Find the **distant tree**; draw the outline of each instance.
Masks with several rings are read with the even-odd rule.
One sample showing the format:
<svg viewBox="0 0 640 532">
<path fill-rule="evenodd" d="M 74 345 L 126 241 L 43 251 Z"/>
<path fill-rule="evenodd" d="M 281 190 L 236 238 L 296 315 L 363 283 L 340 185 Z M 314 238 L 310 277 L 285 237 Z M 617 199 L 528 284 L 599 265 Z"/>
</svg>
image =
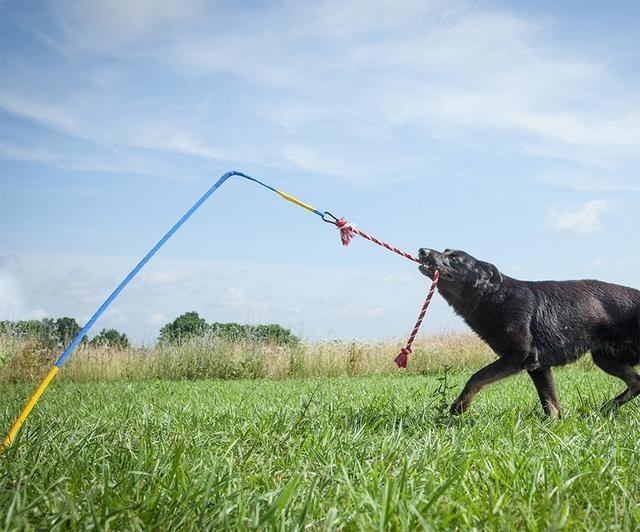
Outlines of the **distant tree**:
<svg viewBox="0 0 640 532">
<path fill-rule="evenodd" d="M 211 335 L 230 340 L 235 340 L 246 339 L 248 335 L 247 327 L 234 322 L 228 323 L 221 323 L 215 322 L 209 325 L 209 330 Z"/>
<path fill-rule="evenodd" d="M 216 322 L 209 324 L 195 312 L 189 312 L 180 316 L 170 323 L 165 324 L 160 331 L 159 342 L 174 343 L 196 336 L 202 336 L 206 334 L 233 341 L 240 340 L 246 340 L 283 345 L 297 345 L 300 339 L 289 330 L 277 324 L 259 325 L 244 325 L 233 322 L 227 323 Z"/>
<path fill-rule="evenodd" d="M 288 329 L 283 327 L 278 324 L 270 324 L 266 325 L 260 325 L 253 327 L 252 334 L 255 340 L 266 342 L 271 342 L 280 345 L 295 345 L 299 343 L 299 338 Z"/>
<path fill-rule="evenodd" d="M 48 318 L 40 320 L 34 320 L 4 321 L 0 323 L 0 334 L 6 334 L 33 341 L 42 347 L 51 349 L 56 348 L 60 348 L 68 345 L 81 329 L 75 319 L 67 317 L 63 317 L 55 320 Z"/>
<path fill-rule="evenodd" d="M 236 340 L 243 339 L 280 345 L 296 345 L 299 341 L 298 337 L 294 335 L 291 331 L 277 324 L 259 325 L 255 326 L 249 325 L 241 325 L 237 323 L 212 323 L 209 327 L 213 335 L 232 340 Z"/>
<path fill-rule="evenodd" d="M 99 334 L 94 337 L 90 342 L 90 346 L 107 347 L 122 349 L 129 347 L 129 341 L 125 333 L 121 333 L 115 329 L 102 329 Z"/>
<path fill-rule="evenodd" d="M 80 331 L 81 327 L 74 318 L 66 317 L 55 319 L 55 335 L 57 338 L 59 345 L 66 346 L 71 343 L 71 342 Z"/>
<path fill-rule="evenodd" d="M 206 331 L 207 327 L 206 321 L 202 318 L 200 318 L 197 312 L 188 312 L 183 314 L 170 323 L 165 324 L 160 331 L 159 342 L 180 342 L 194 336 L 200 336 Z"/>
</svg>

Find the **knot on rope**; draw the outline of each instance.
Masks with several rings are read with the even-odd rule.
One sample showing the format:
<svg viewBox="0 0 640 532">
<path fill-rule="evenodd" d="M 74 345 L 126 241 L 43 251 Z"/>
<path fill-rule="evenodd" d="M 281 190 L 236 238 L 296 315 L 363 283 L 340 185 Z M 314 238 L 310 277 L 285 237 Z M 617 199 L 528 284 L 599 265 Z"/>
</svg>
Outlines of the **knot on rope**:
<svg viewBox="0 0 640 532">
<path fill-rule="evenodd" d="M 408 354 L 412 353 L 412 349 L 409 345 L 403 348 L 402 348 L 400 352 L 394 360 L 397 366 L 401 368 L 407 368 L 407 362 Z"/>
<path fill-rule="evenodd" d="M 354 234 L 354 225 L 350 223 L 344 218 L 339 218 L 335 223 L 338 228 L 339 229 L 342 243 L 344 246 L 348 246 L 352 239 Z"/>
</svg>

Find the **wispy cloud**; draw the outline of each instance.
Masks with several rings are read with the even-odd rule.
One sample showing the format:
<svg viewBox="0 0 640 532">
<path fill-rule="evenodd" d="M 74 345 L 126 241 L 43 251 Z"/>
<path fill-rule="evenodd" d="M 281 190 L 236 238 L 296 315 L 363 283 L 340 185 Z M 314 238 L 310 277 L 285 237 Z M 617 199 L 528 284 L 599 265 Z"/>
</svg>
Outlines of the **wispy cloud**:
<svg viewBox="0 0 640 532">
<path fill-rule="evenodd" d="M 0 319 L 12 319 L 19 318 L 25 311 L 25 305 L 23 295 L 17 282 L 14 276 L 0 270 Z"/>
<path fill-rule="evenodd" d="M 182 283 L 183 283 L 189 278 L 194 277 L 194 271 L 190 268 L 186 268 L 181 268 L 161 269 L 153 268 L 146 273 L 148 274 L 144 277 L 147 283 L 158 286 L 177 286 Z"/>
<path fill-rule="evenodd" d="M 178 129 L 172 126 L 163 125 L 165 126 L 148 126 L 134 135 L 135 140 L 132 141 L 145 148 L 168 151 L 188 155 L 217 160 L 222 160 L 229 159 L 222 149 L 207 145 L 206 143 L 197 138 L 190 132 Z"/>
<path fill-rule="evenodd" d="M 28 96 L 17 94 L 4 87 L 0 92 L 0 109 L 8 113 L 22 117 L 35 122 L 41 125 L 54 128 L 67 133 L 74 134 L 78 131 L 78 120 L 68 109 L 58 103 L 48 102 Z"/>
<path fill-rule="evenodd" d="M 609 204 L 605 201 L 601 200 L 592 200 L 582 205 L 578 210 L 566 210 L 552 209 L 548 215 L 548 220 L 552 228 L 558 231 L 587 235 L 600 231 L 602 218 L 605 213 L 610 210 Z"/>
<path fill-rule="evenodd" d="M 282 156 L 283 160 L 297 168 L 311 172 L 325 175 L 344 176 L 355 175 L 354 168 L 349 168 L 348 163 L 331 154 L 321 155 L 310 147 L 291 145 L 285 147 L 282 152 Z"/>
<path fill-rule="evenodd" d="M 21 99 L 14 94 L 0 104 L 9 111 L 99 144 L 118 144 L 221 161 L 243 160 L 277 168 L 290 168 L 341 177 L 359 174 L 377 178 L 369 157 L 407 128 L 412 128 L 414 141 L 432 137 L 467 146 L 484 142 L 487 133 L 522 136 L 510 143 L 510 149 L 531 157 L 559 158 L 590 167 L 606 165 L 612 171 L 637 160 L 640 112 L 633 88 L 622 83 L 597 60 L 558 45 L 550 29 L 542 20 L 526 19 L 500 9 L 478 11 L 468 3 L 422 2 L 364 2 L 357 0 L 300 4 L 274 3 L 251 9 L 199 1 L 145 0 L 132 5 L 121 0 L 92 5 L 69 1 L 51 5 L 63 30 L 62 45 L 82 58 L 106 57 L 115 63 L 108 79 L 113 80 L 114 69 L 152 64 L 172 69 L 172 80 L 186 83 L 187 91 L 194 80 L 212 93 L 195 101 L 179 92 L 143 106 L 127 105 L 128 92 L 137 90 L 111 81 L 90 95 L 86 85 L 99 76 L 93 68 L 81 81 L 86 93 L 72 114 L 55 100 Z M 224 113 L 226 96 L 215 80 L 216 75 L 231 76 L 229 87 L 241 82 L 241 102 L 227 119 L 238 122 L 248 134 L 219 136 L 214 125 L 198 119 L 199 108 L 214 108 L 217 121 Z M 100 116 L 101 98 L 123 102 L 123 112 L 139 125 L 135 136 L 120 118 Z M 263 29 L 276 21 L 280 30 L 275 32 Z"/>
</svg>

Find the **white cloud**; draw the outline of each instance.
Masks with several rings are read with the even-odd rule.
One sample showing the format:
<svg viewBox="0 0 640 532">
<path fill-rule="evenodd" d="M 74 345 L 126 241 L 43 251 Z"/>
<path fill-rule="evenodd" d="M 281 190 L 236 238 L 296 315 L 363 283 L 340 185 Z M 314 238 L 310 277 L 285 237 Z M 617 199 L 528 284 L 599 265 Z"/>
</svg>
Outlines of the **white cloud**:
<svg viewBox="0 0 640 532">
<path fill-rule="evenodd" d="M 74 135 L 78 130 L 78 123 L 75 116 L 67 109 L 58 103 L 45 102 L 29 96 L 20 95 L 3 88 L 0 92 L 0 109 L 8 113 L 16 115 L 36 122 L 43 125 L 57 129 Z"/>
<path fill-rule="evenodd" d="M 123 173 L 178 179 L 186 179 L 183 173 L 173 173 L 160 161 L 147 156 L 133 155 L 116 150 L 112 150 L 107 154 L 85 152 L 78 154 L 69 154 L 62 146 L 58 149 L 45 149 L 35 145 L 28 146 L 5 142 L 0 140 L 0 160 L 14 160 L 35 162 L 67 170 L 76 170 L 90 172 Z"/>
<path fill-rule="evenodd" d="M 555 230 L 563 232 L 570 232 L 580 234 L 590 234 L 598 232 L 601 228 L 601 220 L 603 215 L 609 210 L 609 206 L 607 202 L 602 200 L 591 200 L 575 211 L 562 211 L 557 209 L 553 209 L 549 212 L 548 221 Z"/>
<path fill-rule="evenodd" d="M 436 136 L 460 137 L 465 131 L 515 131 L 529 136 L 568 159 L 583 163 L 585 159 L 615 161 L 620 157 L 636 157 L 640 135 L 640 118 L 634 93 L 627 90 L 598 63 L 543 43 L 550 40 L 543 25 L 504 13 L 480 13 L 462 5 L 452 9 L 439 4 L 403 3 L 401 8 L 379 6 L 386 16 L 344 17 L 340 13 L 358 12 L 361 2 L 349 2 L 337 13 L 326 3 L 310 9 L 316 20 L 310 24 L 308 11 L 294 10 L 293 30 L 273 36 L 262 35 L 248 43 L 211 38 L 178 45 L 182 58 L 191 56 L 193 69 L 231 72 L 264 85 L 286 86 L 294 101 L 305 97 L 310 109 L 306 113 L 294 104 L 261 112 L 291 131 L 330 124 L 368 122 L 391 129 L 409 124 Z M 311 35 L 322 40 L 341 39 L 332 54 L 312 55 L 296 44 Z M 388 21 L 398 19 L 410 23 L 399 36 Z M 310 156 L 284 156 L 304 169 Z M 533 156 L 540 154 L 527 143 L 520 150 Z M 345 171 L 330 164 L 327 172 L 338 176 Z M 220 50 L 225 50 L 224 59 L 212 61 L 210 57 L 223 57 Z M 601 99 L 603 91 L 614 97 Z M 376 39 L 365 38 L 372 33 Z"/>
<path fill-rule="evenodd" d="M 164 126 L 148 126 L 142 130 L 134 134 L 132 142 L 149 149 L 163 150 L 215 160 L 228 159 L 225 155 L 222 149 L 211 146 L 197 138 L 190 132 L 166 125 Z"/>
<path fill-rule="evenodd" d="M 0 272 L 0 319 L 14 319 L 22 313 L 25 307 L 22 293 L 16 280 L 8 274 Z"/>
<path fill-rule="evenodd" d="M 348 164 L 337 156 L 326 153 L 320 154 L 310 147 L 294 145 L 289 145 L 284 148 L 282 152 L 282 157 L 284 161 L 289 163 L 295 167 L 303 170 L 320 174 L 339 176 L 348 176 L 357 173 L 353 168 L 349 168 Z"/>
<path fill-rule="evenodd" d="M 159 270 L 157 269 L 147 271 L 144 277 L 145 282 L 151 285 L 162 286 L 168 286 L 177 285 L 189 278 L 194 276 L 194 272 L 189 268 L 176 268 L 172 269 Z"/>
<path fill-rule="evenodd" d="M 601 117 L 560 111 L 547 113 L 526 111 L 514 116 L 514 125 L 527 129 L 549 140 L 567 144 L 572 144 L 617 149 L 624 153 L 636 153 L 640 145 L 640 124 L 639 115 L 631 114 L 611 120 Z"/>
<path fill-rule="evenodd" d="M 327 116 L 327 111 L 320 109 L 310 101 L 291 101 L 289 100 L 284 102 L 280 101 L 271 105 L 265 105 L 257 109 L 257 114 L 274 123 L 281 127 L 288 133 L 292 133 L 319 121 Z"/>
<path fill-rule="evenodd" d="M 234 286 L 230 286 L 225 289 L 222 296 L 222 302 L 230 307 L 240 309 L 250 309 L 259 306 L 263 310 L 266 308 L 264 304 L 259 302 L 261 298 L 257 296 L 250 297 L 244 285 L 235 285 Z"/>
<path fill-rule="evenodd" d="M 50 5 L 65 28 L 63 47 L 88 61 L 105 56 L 113 63 L 110 67 L 95 66 L 79 80 L 73 115 L 51 95 L 23 103 L 13 90 L 7 109 L 103 146 L 139 147 L 219 161 L 232 161 L 313 172 L 340 177 L 366 175 L 368 180 L 381 180 L 381 160 L 370 161 L 380 144 L 396 152 L 397 159 L 408 160 L 397 146 L 404 144 L 399 131 L 410 126 L 414 142 L 432 137 L 467 146 L 484 142 L 488 135 L 519 135 L 508 140 L 508 149 L 533 157 L 556 158 L 614 170 L 637 159 L 640 118 L 635 90 L 609 72 L 602 60 L 564 47 L 546 20 L 512 15 L 507 9 L 477 9 L 472 3 L 363 1 L 264 4 L 251 9 L 194 0 L 142 0 L 134 5 L 124 0 L 91 4 L 69 1 Z M 128 69 L 154 65 L 149 71 L 167 73 L 179 88 L 171 101 L 156 100 L 163 91 L 149 91 L 151 101 L 138 102 L 139 86 L 126 85 L 139 74 Z M 219 127 L 232 119 L 248 133 L 220 136 Z M 222 87 L 239 88 L 239 101 L 231 98 Z M 107 80 L 92 81 L 101 68 L 108 68 Z M 118 111 L 112 116 L 101 116 L 101 107 Z M 149 124 L 131 132 L 130 123 Z M 264 30 L 277 21 L 279 31 Z M 230 76 L 221 84 L 217 75 Z M 399 140 L 396 146 L 389 146 L 389 139 Z"/>
<path fill-rule="evenodd" d="M 158 328 L 162 327 L 162 326 L 170 321 L 165 315 L 160 313 L 155 313 L 157 314 L 152 314 L 148 319 L 147 323 L 152 326 Z"/>
</svg>

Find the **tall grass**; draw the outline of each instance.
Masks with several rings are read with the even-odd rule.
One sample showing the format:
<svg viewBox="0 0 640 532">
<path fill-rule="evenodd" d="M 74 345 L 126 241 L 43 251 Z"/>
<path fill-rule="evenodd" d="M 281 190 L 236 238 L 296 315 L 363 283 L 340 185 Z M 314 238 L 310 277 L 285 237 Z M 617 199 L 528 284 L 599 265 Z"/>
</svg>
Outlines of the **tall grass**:
<svg viewBox="0 0 640 532">
<path fill-rule="evenodd" d="M 151 348 L 128 348 L 120 349 L 82 345 L 59 376 L 67 381 L 81 382 L 159 379 L 168 380 L 192 380 L 212 378 L 235 379 L 336 376 L 358 376 L 388 374 L 398 370 L 392 360 L 403 345 L 398 341 L 376 342 L 350 341 L 333 341 L 284 346 L 248 340 L 229 341 L 213 335 L 193 338 L 178 345 L 160 344 Z M 474 335 L 452 335 L 424 337 L 415 344 L 408 371 L 414 374 L 425 374 L 439 372 L 445 367 L 462 370 L 474 369 L 487 363 L 495 357 L 487 345 Z M 58 353 L 42 348 L 37 343 L 4 335 L 0 339 L 0 383 L 28 382 L 40 378 L 50 368 Z"/>
</svg>

